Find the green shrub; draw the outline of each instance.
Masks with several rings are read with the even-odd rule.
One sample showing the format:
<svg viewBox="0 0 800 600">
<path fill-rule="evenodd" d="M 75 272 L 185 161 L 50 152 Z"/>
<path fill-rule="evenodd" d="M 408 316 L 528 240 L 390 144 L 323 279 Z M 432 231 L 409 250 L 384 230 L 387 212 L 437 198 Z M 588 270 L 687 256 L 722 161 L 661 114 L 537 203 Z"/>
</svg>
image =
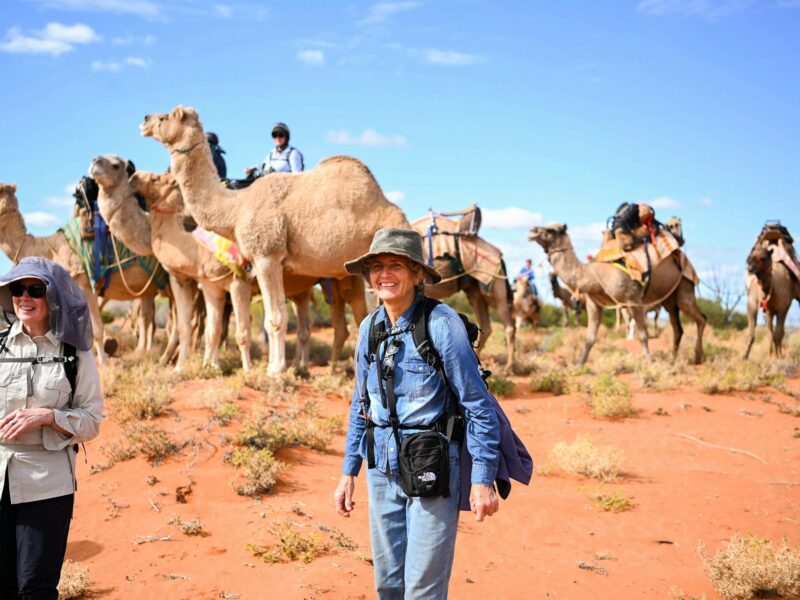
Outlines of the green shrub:
<svg viewBox="0 0 800 600">
<path fill-rule="evenodd" d="M 286 466 L 276 459 L 272 451 L 266 448 L 255 448 L 249 447 L 236 449 L 230 457 L 231 464 L 238 469 L 243 469 L 246 482 L 236 487 L 237 493 L 244 496 L 254 496 L 264 493 L 270 493 L 277 480 L 278 473 Z"/>
<path fill-rule="evenodd" d="M 607 373 L 603 373 L 595 378 L 591 385 L 591 400 L 592 416 L 600 418 L 618 419 L 635 416 L 638 412 L 631 403 L 631 393 L 628 385 Z"/>
<path fill-rule="evenodd" d="M 495 396 L 508 396 L 514 391 L 514 382 L 497 375 L 489 378 L 489 389 Z"/>
<path fill-rule="evenodd" d="M 541 373 L 535 372 L 531 374 L 529 385 L 530 391 L 549 392 L 557 396 L 566 393 L 567 385 L 567 375 L 563 369 L 552 369 Z"/>
</svg>

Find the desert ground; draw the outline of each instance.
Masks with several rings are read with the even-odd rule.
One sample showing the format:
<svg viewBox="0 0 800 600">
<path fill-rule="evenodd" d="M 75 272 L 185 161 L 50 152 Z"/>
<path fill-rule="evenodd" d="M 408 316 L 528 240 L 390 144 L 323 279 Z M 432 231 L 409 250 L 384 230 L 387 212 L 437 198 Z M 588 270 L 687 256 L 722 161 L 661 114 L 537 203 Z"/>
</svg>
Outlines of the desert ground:
<svg viewBox="0 0 800 600">
<path fill-rule="evenodd" d="M 723 598 L 710 575 L 714 555 L 738 538 L 800 546 L 800 334 L 792 333 L 783 359 L 770 359 L 763 331 L 749 362 L 739 360 L 744 333 L 724 331 L 707 335 L 705 366 L 689 365 L 694 329 L 688 326 L 681 353 L 674 363 L 667 356 L 672 334 L 667 330 L 650 342 L 655 355 L 649 365 L 640 358 L 639 344 L 605 328 L 585 368 L 576 367 L 583 328 L 523 329 L 518 336 L 519 365 L 510 373 L 495 364 L 504 357 L 502 334 L 495 330 L 483 359 L 495 371 L 493 388 L 537 465 L 530 486 L 516 484 L 496 515 L 481 523 L 462 512 L 450 590 L 451 598 L 532 599 Z M 182 374 L 157 365 L 155 356 L 136 355 L 128 328 L 112 324 L 123 340 L 121 355 L 101 370 L 107 400 L 101 436 L 79 454 L 78 491 L 63 583 L 85 587 L 84 598 L 238 598 L 325 599 L 374 598 L 364 476 L 358 477 L 355 512 L 346 520 L 333 510 L 332 493 L 339 476 L 352 380 L 345 367 L 336 374 L 323 364 L 332 333 L 327 327 L 314 327 L 313 367 L 307 377 L 267 378 L 263 355 L 251 374 L 238 372 L 235 345 L 225 351 L 222 371 L 201 369 L 198 362 Z"/>
</svg>

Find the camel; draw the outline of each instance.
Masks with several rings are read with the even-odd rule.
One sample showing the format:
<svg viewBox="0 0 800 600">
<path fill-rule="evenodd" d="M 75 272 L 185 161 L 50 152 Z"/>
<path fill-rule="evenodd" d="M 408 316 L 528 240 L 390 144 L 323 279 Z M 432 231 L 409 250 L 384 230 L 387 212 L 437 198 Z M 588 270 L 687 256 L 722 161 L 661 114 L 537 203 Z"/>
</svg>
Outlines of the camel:
<svg viewBox="0 0 800 600">
<path fill-rule="evenodd" d="M 748 336 L 743 358 L 748 359 L 754 341 L 758 310 L 763 306 L 767 327 L 771 338 L 770 353 L 780 358 L 783 353 L 783 340 L 785 329 L 785 320 L 794 299 L 800 300 L 800 284 L 783 262 L 774 260 L 772 255 L 773 247 L 767 244 L 756 243 L 749 254 L 747 261 L 747 270 L 750 275 L 747 282 L 748 298 L 747 304 Z"/>
<path fill-rule="evenodd" d="M 516 319 L 516 329 L 520 329 L 524 322 L 528 322 L 534 330 L 538 325 L 540 314 L 540 303 L 537 297 L 533 293 L 528 282 L 528 275 L 520 275 L 516 277 L 513 295 L 513 308 Z"/>
<path fill-rule="evenodd" d="M 646 307 L 662 304 L 669 314 L 673 332 L 673 359 L 677 356 L 683 329 L 680 321 L 679 310 L 691 317 L 697 325 L 697 337 L 694 360 L 697 364 L 703 361 L 702 335 L 707 320 L 697 306 L 694 282 L 685 276 L 686 260 L 681 253 L 675 252 L 670 259 L 663 260 L 653 268 L 648 285 L 643 287 L 624 272 L 612 264 L 595 262 L 584 264 L 579 261 L 571 244 L 566 225 L 556 224 L 543 227 L 533 227 L 530 231 L 529 240 L 539 243 L 546 253 L 557 275 L 572 289 L 579 293 L 586 294 L 588 325 L 584 350 L 579 363 L 584 364 L 596 339 L 602 306 L 626 306 L 631 309 L 645 358 L 649 360 L 648 335 L 645 317 Z"/>
<path fill-rule="evenodd" d="M 89 308 L 98 363 L 102 365 L 106 362 L 107 354 L 104 345 L 104 326 L 98 301 L 81 260 L 73 251 L 64 233 L 60 230 L 50 236 L 38 237 L 29 234 L 20 211 L 16 193 L 16 185 L 0 184 L 0 246 L 5 254 L 14 262 L 26 256 L 41 256 L 57 262 L 69 272 L 85 294 Z M 125 282 L 117 270 L 110 275 L 109 285 L 104 294 L 104 298 L 120 300 L 129 300 L 133 298 L 126 286 L 131 286 L 135 289 L 141 289 L 149 279 L 149 275 L 137 263 L 125 268 Z M 152 325 L 155 313 L 154 296 L 157 291 L 152 281 L 145 294 L 141 296 L 142 304 L 138 328 L 139 337 L 137 351 L 149 350 L 152 343 Z"/>
<path fill-rule="evenodd" d="M 635 339 L 636 327 L 636 323 L 633 318 L 631 310 L 627 307 L 621 307 L 617 316 L 617 329 L 618 331 L 623 321 L 627 327 L 626 339 L 631 340 Z M 660 312 L 660 306 L 653 307 L 649 307 L 645 314 L 646 320 L 647 322 L 647 315 L 653 312 L 653 317 L 654 333 L 652 337 L 658 337 L 660 332 L 658 325 L 658 320 Z"/>
<path fill-rule="evenodd" d="M 492 328 L 489 312 L 489 306 L 495 309 L 499 318 L 504 325 L 507 348 L 506 366 L 511 367 L 514 361 L 516 328 L 513 316 L 513 297 L 506 275 L 505 264 L 501 262 L 501 270 L 488 288 L 468 273 L 472 265 L 466 263 L 473 259 L 467 251 L 462 254 L 464 273 L 453 272 L 453 257 L 444 255 L 447 236 L 435 235 L 433 265 L 442 277 L 442 281 L 435 285 L 426 285 L 425 292 L 431 298 L 442 299 L 454 295 L 460 291 L 464 291 L 475 313 L 480 331 L 477 350 L 481 350 L 490 336 Z M 426 233 L 431 222 L 431 217 L 424 217 L 412 223 L 411 227 L 423 237 L 423 249 L 426 254 L 430 254 L 429 244 L 425 239 Z M 459 232 L 460 222 L 444 218 L 436 218 L 436 226 L 440 232 L 450 233 Z"/>
<path fill-rule="evenodd" d="M 558 280 L 558 275 L 555 273 L 550 273 L 549 279 L 550 279 L 553 296 L 562 303 L 562 326 L 569 326 L 569 312 L 572 311 L 574 318 L 574 324 L 577 325 L 580 314 L 584 308 L 585 304 L 585 296 L 581 294 L 574 296 L 572 291 L 561 286 Z"/>
<path fill-rule="evenodd" d="M 226 292 L 230 292 L 237 324 L 236 337 L 244 370 L 252 369 L 250 353 L 250 305 L 253 292 L 258 290 L 254 282 L 235 277 L 231 271 L 214 257 L 212 252 L 200 244 L 184 228 L 185 207 L 179 188 L 170 172 L 162 175 L 137 172 L 128 181 L 124 159 L 110 155 L 93 159 L 90 171 L 99 184 L 98 207 L 112 230 L 125 243 L 130 242 L 136 251 L 153 253 L 169 273 L 178 311 L 180 348 L 176 368 L 182 368 L 192 348 L 192 281 L 200 282 L 206 307 L 207 321 L 203 364 L 218 366 L 219 341 L 223 331 L 223 311 Z M 314 278 L 285 275 L 284 282 L 288 294 L 295 303 L 298 319 L 298 344 L 294 365 L 301 369 L 308 366 L 310 339 L 308 312 L 310 290 L 316 282 Z M 340 311 L 341 322 L 335 322 L 334 363 L 348 334 L 338 284 L 334 283 Z M 367 315 L 361 283 L 361 304 L 356 289 L 352 303 L 356 317 Z M 142 211 L 134 196 L 136 192 L 145 198 L 149 213 Z"/>
<path fill-rule="evenodd" d="M 403 212 L 385 198 L 369 169 L 357 159 L 341 156 L 326 159 L 310 171 L 294 174 L 275 173 L 261 178 L 243 190 L 229 190 L 220 186 L 208 144 L 197 111 L 179 106 L 167 114 L 147 115 L 140 127 L 142 134 L 159 140 L 171 154 L 171 170 L 177 181 L 187 207 L 199 226 L 237 242 L 244 255 L 252 261 L 264 303 L 264 326 L 269 334 L 269 374 L 277 374 L 285 369 L 285 342 L 287 323 L 283 272 L 314 277 L 342 278 L 348 275 L 343 263 L 368 251 L 374 232 L 383 227 L 409 227 Z"/>
</svg>

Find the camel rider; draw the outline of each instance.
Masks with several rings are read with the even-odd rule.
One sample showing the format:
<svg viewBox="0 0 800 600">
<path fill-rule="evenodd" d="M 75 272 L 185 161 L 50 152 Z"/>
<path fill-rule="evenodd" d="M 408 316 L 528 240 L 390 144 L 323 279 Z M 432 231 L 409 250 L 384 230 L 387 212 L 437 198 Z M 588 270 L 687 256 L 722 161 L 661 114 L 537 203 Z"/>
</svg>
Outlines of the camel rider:
<svg viewBox="0 0 800 600">
<path fill-rule="evenodd" d="M 285 123 L 277 122 L 272 129 L 272 137 L 275 143 L 275 149 L 269 152 L 264 162 L 259 169 L 251 167 L 245 169 L 245 174 L 249 177 L 254 175 L 257 177 L 276 172 L 289 172 L 293 173 L 302 172 L 304 169 L 303 157 L 300 151 L 289 145 L 290 137 L 290 132 L 288 127 Z"/>
<path fill-rule="evenodd" d="M 219 145 L 219 140 L 217 134 L 213 132 L 208 132 L 206 136 L 211 152 L 214 164 L 218 173 L 220 180 L 225 180 L 227 173 L 226 163 L 223 155 L 225 152 Z"/>
<path fill-rule="evenodd" d="M 519 275 L 527 276 L 527 281 L 533 295 L 538 297 L 538 291 L 535 282 L 535 278 L 533 269 L 532 264 L 532 260 L 529 258 L 525 260 L 525 266 L 520 270 Z"/>
</svg>

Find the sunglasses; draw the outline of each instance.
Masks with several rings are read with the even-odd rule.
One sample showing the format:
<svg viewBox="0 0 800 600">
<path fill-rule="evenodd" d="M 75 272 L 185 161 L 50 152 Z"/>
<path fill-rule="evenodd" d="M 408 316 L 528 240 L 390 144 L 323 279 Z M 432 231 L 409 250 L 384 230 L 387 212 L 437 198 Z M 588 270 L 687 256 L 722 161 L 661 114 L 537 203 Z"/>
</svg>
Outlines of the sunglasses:
<svg viewBox="0 0 800 600">
<path fill-rule="evenodd" d="M 279 138 L 286 138 L 286 134 L 282 132 L 273 132 L 272 134 L 272 138 L 274 139 Z"/>
<path fill-rule="evenodd" d="M 29 297 L 36 299 L 40 299 L 45 296 L 47 288 L 45 284 L 39 283 L 33 284 L 26 286 L 18 282 L 12 282 L 7 286 L 12 297 L 21 297 L 27 290 Z"/>
</svg>

